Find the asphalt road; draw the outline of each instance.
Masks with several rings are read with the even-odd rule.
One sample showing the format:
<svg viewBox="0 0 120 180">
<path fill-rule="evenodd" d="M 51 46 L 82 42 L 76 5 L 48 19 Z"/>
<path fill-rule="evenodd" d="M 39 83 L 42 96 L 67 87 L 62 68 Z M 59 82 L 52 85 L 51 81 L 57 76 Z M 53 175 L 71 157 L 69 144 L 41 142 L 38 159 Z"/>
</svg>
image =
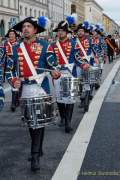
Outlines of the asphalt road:
<svg viewBox="0 0 120 180">
<path fill-rule="evenodd" d="M 10 92 L 6 94 L 6 101 L 4 110 L 0 113 L 0 180 L 50 180 L 61 159 L 73 136 L 83 116 L 83 110 L 78 108 L 78 105 L 75 106 L 74 111 L 72 122 L 73 127 L 74 131 L 70 134 L 64 134 L 64 128 L 61 128 L 56 124 L 46 128 L 45 138 L 44 145 L 44 155 L 40 161 L 41 167 L 40 171 L 36 174 L 31 173 L 30 168 L 30 164 L 27 160 L 30 154 L 30 139 L 27 127 L 24 127 L 20 119 L 20 111 L 19 107 L 15 113 L 10 112 Z M 115 159 L 116 155 L 120 156 L 119 151 L 119 131 L 118 131 L 120 124 L 119 120 L 115 120 L 115 117 L 118 119 L 119 117 L 119 112 L 120 106 L 119 102 L 112 102 L 110 103 L 106 101 L 104 103 L 97 122 L 93 136 L 86 155 L 85 160 L 82 167 L 81 172 L 94 171 L 98 171 L 106 170 L 111 171 L 120 169 L 119 168 L 119 163 L 118 159 L 115 168 L 119 169 L 114 169 Z M 104 71 L 103 76 L 103 80 L 107 76 L 108 72 L 112 69 L 113 64 L 107 64 Z M 91 178 L 96 178 L 92 176 L 86 176 L 80 175 L 79 179 L 86 178 L 90 179 Z M 115 110 L 115 116 L 113 114 L 113 110 Z M 117 135 L 113 136 L 114 132 Z M 105 117 L 108 120 L 104 120 Z M 112 156 L 111 151 L 113 154 Z"/>
<path fill-rule="evenodd" d="M 115 79 L 115 83 L 113 84 L 112 85 L 106 98 L 103 104 L 100 112 L 97 121 L 90 143 L 88 147 L 86 155 L 79 174 L 78 180 L 119 180 L 120 178 L 120 70 Z"/>
</svg>

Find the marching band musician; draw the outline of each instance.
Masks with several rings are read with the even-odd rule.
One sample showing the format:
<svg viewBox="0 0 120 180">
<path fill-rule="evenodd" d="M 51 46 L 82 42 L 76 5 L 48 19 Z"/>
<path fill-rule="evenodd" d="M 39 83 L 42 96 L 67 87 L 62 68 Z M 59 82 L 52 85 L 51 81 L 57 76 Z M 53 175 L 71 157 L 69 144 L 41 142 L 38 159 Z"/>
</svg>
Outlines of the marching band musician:
<svg viewBox="0 0 120 180">
<path fill-rule="evenodd" d="M 73 77 L 77 77 L 77 73 L 76 68 L 77 66 L 81 67 L 85 69 L 89 66 L 88 65 L 83 63 L 80 58 L 79 51 L 77 48 L 76 41 L 68 38 L 68 33 L 72 33 L 69 31 L 68 22 L 66 21 L 61 21 L 58 25 L 56 29 L 54 29 L 54 32 L 57 32 L 57 36 L 58 38 L 57 42 L 53 44 L 53 48 L 57 59 L 58 65 L 60 69 L 61 73 L 61 76 L 65 74 L 66 73 Z M 57 102 L 60 114 L 61 119 L 60 123 L 64 125 L 65 122 L 65 131 L 66 133 L 70 133 L 72 131 L 71 122 L 74 105 L 75 102 L 70 102 L 68 99 L 68 102 L 57 98 Z M 54 81 L 56 90 L 56 94 L 59 98 L 60 94 L 60 84 L 59 80 L 56 80 Z"/>
<path fill-rule="evenodd" d="M 105 40 L 106 39 L 104 30 L 101 24 L 97 24 L 98 30 L 98 34 L 100 39 L 102 50 L 102 55 L 103 63 L 101 68 L 101 72 L 102 74 L 103 64 L 105 64 L 107 60 L 107 44 Z"/>
<path fill-rule="evenodd" d="M 5 37 L 7 38 L 7 40 L 4 45 L 5 47 L 6 55 L 8 56 L 12 56 L 13 54 L 12 50 L 12 46 L 16 45 L 18 40 L 17 38 L 19 37 L 19 36 L 14 29 L 9 29 Z M 11 111 L 13 112 L 15 111 L 17 106 L 19 103 L 19 93 L 18 89 L 12 88 L 12 98 L 11 107 Z M 7 63 L 5 60 L 5 72 L 6 70 L 6 63 Z"/>
<path fill-rule="evenodd" d="M 80 56 L 83 62 L 85 62 L 87 66 L 86 69 L 87 70 L 89 70 L 90 65 L 93 66 L 96 64 L 94 60 L 92 49 L 92 44 L 90 36 L 89 38 L 87 34 L 87 37 L 85 33 L 87 33 L 85 32 L 89 33 L 88 25 L 89 26 L 87 21 L 83 22 L 85 23 L 80 23 L 77 27 L 76 31 L 77 35 L 77 39 L 76 39 L 78 47 L 80 50 Z M 82 108 L 85 99 L 84 95 L 81 95 L 80 100 L 81 98 L 81 106 Z M 90 98 L 91 100 L 93 96 L 92 95 L 92 90 L 91 88 L 90 94 Z M 81 72 L 78 73 L 80 73 L 79 76 L 81 76 Z"/>
<path fill-rule="evenodd" d="M 42 32 L 46 30 L 40 24 L 40 17 L 36 19 L 32 17 L 28 17 L 14 26 L 13 28 L 17 31 L 22 32 L 23 36 L 23 40 L 13 47 L 13 54 L 9 59 L 8 57 L 7 70 L 6 75 L 9 82 L 13 87 L 19 89 L 22 84 L 22 88 L 26 85 L 31 85 L 31 86 L 37 83 L 37 82 L 34 78 L 32 71 L 29 65 L 25 54 L 27 54 L 29 58 L 32 63 L 33 68 L 37 74 L 41 75 L 41 77 L 44 73 L 44 70 L 40 69 L 41 68 L 50 69 L 52 70 L 51 74 L 53 78 L 57 79 L 60 75 L 60 72 L 56 71 L 54 67 L 55 67 L 56 63 L 54 56 L 53 50 L 49 44 L 43 40 L 36 37 L 36 33 L 37 34 Z M 40 169 L 40 163 L 39 165 L 40 157 L 43 153 L 42 147 L 44 135 L 44 127 L 35 129 L 29 127 L 29 131 L 31 139 L 31 169 L 32 171 L 36 171 Z M 42 82 L 41 85 L 42 88 L 45 93 L 48 94 L 50 93 L 50 89 L 49 82 L 47 77 L 45 77 Z M 19 62 L 19 76 L 21 77 L 16 77 L 13 72 L 13 68 L 17 68 L 16 63 Z"/>
<path fill-rule="evenodd" d="M 96 60 L 97 61 L 98 61 L 99 66 L 101 69 L 101 74 L 102 72 L 104 61 L 104 54 L 105 56 L 103 49 L 103 41 L 101 37 L 100 36 L 100 31 L 99 26 L 95 25 L 93 25 L 92 34 L 93 34 L 92 37 L 92 47 L 94 55 L 94 57 Z M 100 84 L 98 83 L 95 84 L 95 89 L 97 90 L 100 86 Z"/>
<path fill-rule="evenodd" d="M 88 38 L 89 37 L 85 35 L 85 32 L 88 32 L 88 30 L 84 23 L 80 23 L 77 28 L 76 30 L 77 34 L 77 42 L 78 46 L 81 50 L 80 49 L 80 54 L 82 61 L 86 61 L 87 62 L 91 65 L 93 65 L 94 62 L 95 64 L 94 58 L 93 60 L 92 46 L 92 42 L 90 37 Z M 89 69 L 89 66 L 87 63 L 88 67 Z"/>
<path fill-rule="evenodd" d="M 0 47 L 0 112 L 3 108 L 4 104 L 4 96 L 5 98 L 3 87 L 3 69 L 4 59 L 3 61 L 4 57 L 4 48 L 2 47 Z"/>
</svg>

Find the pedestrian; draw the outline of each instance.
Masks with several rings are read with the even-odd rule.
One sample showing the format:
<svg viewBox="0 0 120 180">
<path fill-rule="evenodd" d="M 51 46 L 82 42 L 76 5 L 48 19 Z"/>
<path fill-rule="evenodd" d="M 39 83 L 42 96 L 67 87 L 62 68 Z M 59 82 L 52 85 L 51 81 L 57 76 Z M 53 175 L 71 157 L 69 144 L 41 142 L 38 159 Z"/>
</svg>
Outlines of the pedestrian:
<svg viewBox="0 0 120 180">
<path fill-rule="evenodd" d="M 23 34 L 23 40 L 19 42 L 16 46 L 13 47 L 13 54 L 9 59 L 8 57 L 7 70 L 6 75 L 9 82 L 13 87 L 18 89 L 22 87 L 22 96 L 31 96 L 36 95 L 37 97 L 41 97 L 43 92 L 46 96 L 50 94 L 50 88 L 48 79 L 45 75 L 44 70 L 40 69 L 41 68 L 46 69 L 46 68 L 51 70 L 51 74 L 53 78 L 57 78 L 61 75 L 60 74 L 56 69 L 55 71 L 56 62 L 55 60 L 53 51 L 50 45 L 45 41 L 36 37 L 37 34 L 45 31 L 45 30 L 40 24 L 40 17 L 38 18 L 28 17 L 14 26 L 13 28 Z M 32 122 L 31 123 L 31 127 L 29 127 L 29 132 L 31 139 L 31 170 L 34 171 L 38 171 L 40 168 L 40 158 L 43 154 L 43 146 L 44 132 L 45 128 L 44 126 L 40 127 L 32 126 Z M 16 68 L 18 67 L 17 63 L 19 63 L 19 77 L 14 76 L 13 67 L 17 70 Z M 40 74 L 39 75 L 42 79 L 38 87 L 38 84 L 37 86 L 38 79 L 35 78 L 34 73 Z M 39 108 L 37 112 L 36 110 L 34 116 L 37 116 L 39 112 L 41 117 L 41 113 Z M 25 112 L 25 116 L 29 113 L 29 109 Z M 27 88 L 27 91 L 25 91 L 25 88 Z M 32 67 L 29 65 L 32 64 Z M 26 55 L 27 53 L 27 57 L 26 59 Z M 27 61 L 29 58 L 29 62 Z M 34 117 L 33 121 L 35 121 Z M 37 89 L 33 88 L 36 87 Z M 42 92 L 39 91 L 42 90 Z M 27 93 L 27 95 L 24 94 Z M 45 116 L 43 119 L 44 120 Z M 29 126 L 29 121 L 28 124 Z"/>
<path fill-rule="evenodd" d="M 5 37 L 7 38 L 7 39 L 4 44 L 6 56 L 5 64 L 4 68 L 4 72 L 6 71 L 7 57 L 7 56 L 11 57 L 13 54 L 12 50 L 12 46 L 16 45 L 17 44 L 19 39 L 17 38 L 19 38 L 19 34 L 13 29 L 9 29 Z M 15 112 L 16 108 L 19 104 L 19 93 L 18 89 L 16 89 L 12 87 L 11 89 L 12 93 L 11 107 L 10 108 L 12 112 Z M 17 71 L 16 75 L 16 77 L 18 73 Z"/>
<path fill-rule="evenodd" d="M 113 61 L 114 54 L 116 45 L 115 44 L 115 40 L 111 37 L 113 36 L 109 35 L 105 38 L 105 40 L 107 44 L 107 54 L 109 63 L 112 63 Z"/>
<path fill-rule="evenodd" d="M 69 31 L 68 23 L 65 21 L 61 21 L 58 25 L 54 30 L 57 34 L 58 40 L 53 44 L 53 48 L 55 52 L 56 57 L 61 73 L 61 78 L 65 76 L 65 74 L 72 78 L 77 78 L 77 65 L 79 68 L 82 67 L 86 68 L 88 66 L 81 61 L 80 55 L 80 51 L 81 50 L 77 49 L 77 44 L 75 40 L 71 39 L 68 38 L 68 33 L 71 33 L 70 29 Z M 60 124 L 60 126 L 64 126 L 65 123 L 65 133 L 69 133 L 71 132 L 73 128 L 72 129 L 71 123 L 74 106 L 75 101 L 68 97 L 61 99 L 60 94 L 60 79 L 54 81 L 55 85 L 57 100 L 57 102 L 61 119 Z"/>
<path fill-rule="evenodd" d="M 4 60 L 3 62 L 4 53 L 4 49 L 0 47 L 0 112 L 3 108 L 4 104 L 4 99 L 5 97 L 3 87 L 3 66 Z"/>
</svg>

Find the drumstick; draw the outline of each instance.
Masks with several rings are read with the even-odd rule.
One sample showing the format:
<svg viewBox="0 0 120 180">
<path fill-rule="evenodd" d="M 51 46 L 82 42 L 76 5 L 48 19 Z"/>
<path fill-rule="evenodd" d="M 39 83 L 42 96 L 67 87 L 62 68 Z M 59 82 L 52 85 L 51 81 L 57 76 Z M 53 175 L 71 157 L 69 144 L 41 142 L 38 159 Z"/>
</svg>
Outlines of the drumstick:
<svg viewBox="0 0 120 180">
<path fill-rule="evenodd" d="M 46 71 L 50 72 L 54 72 L 52 71 L 57 70 L 57 69 L 52 70 L 44 68 L 37 68 L 37 69 Z"/>
</svg>

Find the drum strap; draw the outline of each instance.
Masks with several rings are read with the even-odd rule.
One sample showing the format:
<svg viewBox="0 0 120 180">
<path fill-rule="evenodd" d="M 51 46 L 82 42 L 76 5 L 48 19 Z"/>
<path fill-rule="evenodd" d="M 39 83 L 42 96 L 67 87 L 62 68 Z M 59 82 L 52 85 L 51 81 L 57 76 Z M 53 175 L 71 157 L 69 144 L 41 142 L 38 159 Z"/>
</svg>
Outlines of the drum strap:
<svg viewBox="0 0 120 180">
<path fill-rule="evenodd" d="M 69 64 L 68 61 L 68 60 L 62 49 L 61 45 L 60 44 L 58 40 L 56 43 L 56 44 L 59 50 L 62 57 L 65 62 L 65 64 L 66 64 L 68 69 L 71 74 L 72 74 L 73 65 Z"/>
<path fill-rule="evenodd" d="M 80 47 L 80 48 L 82 51 L 84 55 L 86 60 L 89 62 L 90 62 L 90 57 L 87 55 L 85 50 L 78 38 L 77 37 L 77 42 Z"/>
<path fill-rule="evenodd" d="M 11 51 L 12 50 L 12 46 L 10 42 L 8 40 L 8 43 L 10 47 Z"/>
<path fill-rule="evenodd" d="M 23 42 L 21 44 L 20 42 L 20 47 L 22 51 L 26 61 L 30 69 L 34 79 L 35 79 L 37 83 L 41 86 L 42 83 L 44 78 L 45 78 L 45 75 L 39 76 L 36 71 L 34 66 L 29 56 L 27 51 Z"/>
</svg>

